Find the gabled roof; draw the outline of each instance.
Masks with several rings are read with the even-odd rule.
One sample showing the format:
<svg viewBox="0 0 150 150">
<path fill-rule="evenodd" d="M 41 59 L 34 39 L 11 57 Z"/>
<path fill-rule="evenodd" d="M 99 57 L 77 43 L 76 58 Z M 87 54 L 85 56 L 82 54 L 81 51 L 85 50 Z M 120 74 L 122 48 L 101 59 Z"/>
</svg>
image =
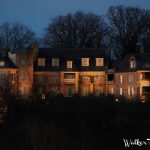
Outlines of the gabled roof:
<svg viewBox="0 0 150 150">
<path fill-rule="evenodd" d="M 117 72 L 131 72 L 139 70 L 150 70 L 150 53 L 137 53 L 133 54 L 129 54 L 125 56 L 123 60 L 119 61 L 117 66 L 116 69 Z M 136 62 L 136 67 L 134 68 L 130 68 L 130 59 L 134 57 Z"/>
<path fill-rule="evenodd" d="M 39 67 L 37 64 L 37 62 L 35 62 L 34 69 L 36 71 L 72 71 L 79 71 L 77 70 L 83 71 L 87 71 L 91 70 L 92 71 L 103 70 L 106 68 L 104 67 L 96 67 L 96 62 L 95 58 L 97 58 L 101 57 L 106 59 L 108 57 L 105 52 L 104 50 L 96 48 L 78 48 L 80 49 L 72 48 L 40 48 L 38 53 L 37 58 L 46 58 L 46 65 L 43 67 Z M 90 58 L 90 63 L 88 67 L 82 67 L 81 64 L 81 58 Z M 60 66 L 58 67 L 52 67 L 51 64 L 51 59 L 53 58 L 59 58 L 60 64 Z M 71 69 L 67 69 L 67 60 L 72 60 L 73 62 L 73 66 Z M 106 64 L 106 61 L 105 62 Z"/>
<path fill-rule="evenodd" d="M 12 70 L 12 68 L 16 69 L 17 67 L 15 65 L 8 56 L 5 56 L 1 58 L 0 57 L 0 61 L 3 61 L 4 62 L 4 66 L 0 66 L 0 68 L 11 68 Z"/>
</svg>

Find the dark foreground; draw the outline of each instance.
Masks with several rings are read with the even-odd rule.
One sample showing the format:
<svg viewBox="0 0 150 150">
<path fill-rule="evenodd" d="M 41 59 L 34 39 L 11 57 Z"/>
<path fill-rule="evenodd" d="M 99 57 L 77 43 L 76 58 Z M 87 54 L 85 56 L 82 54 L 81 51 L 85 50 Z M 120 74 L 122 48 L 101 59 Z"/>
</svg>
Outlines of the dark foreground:
<svg viewBox="0 0 150 150">
<path fill-rule="evenodd" d="M 150 103 L 132 102 L 114 102 L 111 97 L 102 97 L 92 98 L 94 97 L 84 98 L 79 97 L 69 98 L 56 97 L 54 98 L 50 98 L 47 103 L 39 101 L 26 104 L 19 102 L 9 104 L 8 108 L 8 112 L 5 121 L 0 128 L 0 150 L 108 150 L 139 149 L 150 149 L 150 146 L 146 140 L 148 138 L 150 138 Z M 123 139 L 133 140 L 138 139 L 145 142 L 144 144 L 138 143 L 139 145 L 133 145 L 126 149 L 124 144 Z"/>
</svg>

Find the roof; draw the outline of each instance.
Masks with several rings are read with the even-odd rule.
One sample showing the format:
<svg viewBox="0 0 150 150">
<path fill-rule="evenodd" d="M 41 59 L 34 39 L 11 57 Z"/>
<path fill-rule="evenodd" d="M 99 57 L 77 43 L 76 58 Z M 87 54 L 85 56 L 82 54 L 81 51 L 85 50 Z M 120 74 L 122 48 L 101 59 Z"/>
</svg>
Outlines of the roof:
<svg viewBox="0 0 150 150">
<path fill-rule="evenodd" d="M 103 67 L 96 67 L 96 59 L 94 58 L 105 58 L 104 61 L 108 57 L 105 52 L 104 50 L 96 48 L 97 49 L 91 48 L 81 48 L 77 49 L 73 48 L 53 48 L 40 48 L 38 54 L 37 53 L 37 58 L 45 58 L 46 60 L 46 65 L 42 67 L 38 66 L 36 61 L 34 65 L 34 70 L 37 71 L 80 71 L 94 71 L 103 70 L 105 69 L 104 65 Z M 60 65 L 59 67 L 55 67 L 51 66 L 51 59 L 54 58 L 59 58 Z M 81 66 L 81 58 L 90 58 L 89 66 L 87 67 L 85 67 Z M 73 62 L 73 66 L 71 69 L 67 69 L 67 60 L 72 60 Z M 105 63 L 106 65 L 106 60 Z"/>
<path fill-rule="evenodd" d="M 116 67 L 116 71 L 119 72 L 131 72 L 141 70 L 150 70 L 150 53 L 136 53 L 134 54 L 127 54 L 124 58 L 123 60 L 119 61 L 117 66 Z M 131 68 L 129 67 L 130 63 L 130 59 L 132 58 L 134 57 L 136 62 L 136 66 L 135 68 Z"/>
<path fill-rule="evenodd" d="M 4 62 L 4 66 L 0 66 L 0 68 L 9 68 L 14 69 L 12 68 L 16 69 L 17 67 L 15 65 L 8 56 L 4 56 L 3 58 L 0 58 L 0 62 Z"/>
</svg>

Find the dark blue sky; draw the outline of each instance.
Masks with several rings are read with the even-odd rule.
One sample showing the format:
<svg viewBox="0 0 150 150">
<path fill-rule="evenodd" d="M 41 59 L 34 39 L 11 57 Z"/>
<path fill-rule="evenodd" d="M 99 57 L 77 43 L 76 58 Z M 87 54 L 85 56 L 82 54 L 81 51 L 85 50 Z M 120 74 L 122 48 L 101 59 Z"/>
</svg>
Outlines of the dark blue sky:
<svg viewBox="0 0 150 150">
<path fill-rule="evenodd" d="M 16 21 L 25 24 L 29 26 L 39 35 L 43 32 L 43 30 L 47 25 L 50 19 L 58 15 L 63 15 L 71 12 L 76 12 L 77 10 L 90 11 L 96 14 L 101 15 L 105 15 L 105 14 L 107 10 L 111 5 L 115 6 L 115 5 L 136 6 L 143 8 L 150 9 L 150 0 L 0 0 L 0 24 L 1 24 L 7 21 L 8 22 L 12 23 Z"/>
</svg>

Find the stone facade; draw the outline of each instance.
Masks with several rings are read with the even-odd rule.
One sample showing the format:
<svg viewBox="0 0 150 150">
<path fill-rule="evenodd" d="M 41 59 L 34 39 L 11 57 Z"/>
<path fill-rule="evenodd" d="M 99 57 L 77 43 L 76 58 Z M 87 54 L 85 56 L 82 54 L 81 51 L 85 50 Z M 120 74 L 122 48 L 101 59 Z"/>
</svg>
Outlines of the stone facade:
<svg viewBox="0 0 150 150">
<path fill-rule="evenodd" d="M 62 94 L 64 96 L 72 96 L 76 95 L 87 96 L 91 95 L 98 96 L 102 94 L 106 95 L 111 94 L 117 97 L 125 96 L 127 98 L 131 100 L 137 97 L 142 98 L 140 99 L 145 100 L 150 93 L 150 67 L 148 59 L 144 59 L 150 56 L 149 55 L 141 54 L 129 55 L 112 67 L 110 69 L 109 65 L 110 57 L 105 52 L 104 50 L 84 49 L 76 49 L 72 50 L 72 49 L 67 50 L 63 49 L 39 49 L 37 46 L 32 49 L 28 50 L 24 52 L 17 52 L 15 55 L 9 52 L 8 57 L 5 61 L 11 61 L 10 65 L 4 66 L 2 61 L 0 61 L 1 64 L 0 69 L 0 76 L 5 72 L 7 72 L 12 80 L 11 85 L 13 92 L 22 98 L 26 99 L 35 94 L 41 96 L 45 98 L 46 95 L 55 96 L 58 94 Z M 83 57 L 85 59 L 83 62 Z"/>
</svg>

